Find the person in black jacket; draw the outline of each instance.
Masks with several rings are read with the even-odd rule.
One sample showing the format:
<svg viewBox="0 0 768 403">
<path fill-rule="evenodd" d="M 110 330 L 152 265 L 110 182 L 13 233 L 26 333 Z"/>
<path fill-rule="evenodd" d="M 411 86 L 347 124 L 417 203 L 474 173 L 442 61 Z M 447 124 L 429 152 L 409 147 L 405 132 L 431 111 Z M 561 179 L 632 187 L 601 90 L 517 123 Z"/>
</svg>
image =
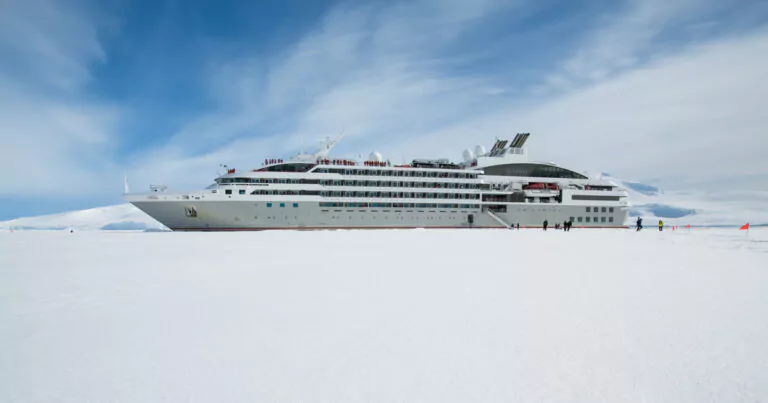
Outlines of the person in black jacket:
<svg viewBox="0 0 768 403">
<path fill-rule="evenodd" d="M 636 231 L 640 231 L 642 228 L 642 218 L 640 217 L 639 216 L 636 222 Z"/>
<path fill-rule="evenodd" d="M 548 221 L 546 220 L 544 220 L 543 225 L 543 230 L 546 231 L 548 226 Z"/>
</svg>

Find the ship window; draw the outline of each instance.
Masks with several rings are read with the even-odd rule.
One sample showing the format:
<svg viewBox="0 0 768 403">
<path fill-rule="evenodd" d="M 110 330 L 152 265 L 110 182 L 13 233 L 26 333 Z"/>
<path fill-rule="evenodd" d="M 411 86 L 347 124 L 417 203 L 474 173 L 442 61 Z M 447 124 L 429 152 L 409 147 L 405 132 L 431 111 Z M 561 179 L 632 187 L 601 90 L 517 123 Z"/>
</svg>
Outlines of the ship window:
<svg viewBox="0 0 768 403">
<path fill-rule="evenodd" d="M 589 223 L 590 221 L 590 217 L 586 217 L 586 222 Z"/>
<path fill-rule="evenodd" d="M 546 164 L 524 163 L 519 164 L 509 164 L 487 167 L 483 169 L 485 175 L 511 176 L 526 177 L 568 178 L 575 179 L 589 179 L 585 176 L 561 167 Z"/>
<path fill-rule="evenodd" d="M 232 190 L 231 189 L 227 189 L 226 191 L 225 189 L 225 194 L 229 195 L 232 194 Z"/>
<path fill-rule="evenodd" d="M 591 209 L 590 207 L 586 207 L 586 212 L 589 213 Z"/>
<path fill-rule="evenodd" d="M 217 193 L 217 191 L 215 188 L 213 191 L 212 189 L 212 193 L 215 193 L 213 194 Z"/>
<path fill-rule="evenodd" d="M 598 223 L 596 222 L 598 222 L 598 217 L 594 217 L 594 222 Z"/>
<path fill-rule="evenodd" d="M 602 217 L 601 218 L 601 222 L 605 223 L 606 221 L 606 217 L 604 216 Z"/>
<path fill-rule="evenodd" d="M 271 203 L 266 203 L 266 205 L 269 209 L 270 208 L 272 207 L 272 203 L 270 202 Z"/>
<path fill-rule="evenodd" d="M 614 217 L 609 217 L 609 222 L 613 223 L 614 221 Z"/>
<path fill-rule="evenodd" d="M 293 203 L 293 207 L 296 208 L 298 208 L 298 203 Z"/>
<path fill-rule="evenodd" d="M 605 213 L 607 209 L 605 208 L 607 207 L 602 207 L 601 210 L 602 213 Z"/>
<path fill-rule="evenodd" d="M 244 189 L 240 189 L 239 192 L 240 195 L 244 195 L 245 194 L 245 190 Z"/>
<path fill-rule="evenodd" d="M 578 217 L 577 220 L 580 224 L 583 220 L 583 219 L 582 217 Z"/>
<path fill-rule="evenodd" d="M 610 207 L 609 210 L 610 213 L 613 213 L 614 212 L 614 208 L 612 207 Z"/>
</svg>

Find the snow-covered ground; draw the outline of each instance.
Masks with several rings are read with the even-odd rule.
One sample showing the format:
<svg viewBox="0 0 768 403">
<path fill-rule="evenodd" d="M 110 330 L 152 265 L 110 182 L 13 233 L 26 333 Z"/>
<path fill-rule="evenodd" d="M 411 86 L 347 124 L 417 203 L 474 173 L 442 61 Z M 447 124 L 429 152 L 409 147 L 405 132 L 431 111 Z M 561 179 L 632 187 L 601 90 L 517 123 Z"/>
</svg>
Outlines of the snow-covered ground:
<svg viewBox="0 0 768 403">
<path fill-rule="evenodd" d="M 469 401 L 638 402 L 768 401 L 768 230 L 697 230 L 686 231 L 574 230 L 569 233 L 534 230 L 431 230 L 225 233 L 1 232 L 0 242 L 0 402 L 256 402 Z"/>
</svg>

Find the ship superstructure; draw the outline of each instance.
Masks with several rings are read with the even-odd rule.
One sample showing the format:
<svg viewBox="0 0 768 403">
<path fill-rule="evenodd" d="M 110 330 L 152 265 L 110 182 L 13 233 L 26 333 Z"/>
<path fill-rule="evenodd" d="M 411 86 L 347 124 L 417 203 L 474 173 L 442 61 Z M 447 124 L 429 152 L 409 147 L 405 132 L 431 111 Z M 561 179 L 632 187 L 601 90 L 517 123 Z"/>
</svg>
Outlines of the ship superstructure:
<svg viewBox="0 0 768 403">
<path fill-rule="evenodd" d="M 396 228 L 475 228 L 540 227 L 546 219 L 551 225 L 571 220 L 574 227 L 623 227 L 629 212 L 626 192 L 609 181 L 590 179 L 586 176 L 553 164 L 529 162 L 523 146 L 529 134 L 518 134 L 512 142 L 500 140 L 487 152 L 479 145 L 474 152 L 465 149 L 463 163 L 454 163 L 444 159 L 418 159 L 403 165 L 393 165 L 374 152 L 363 162 L 330 157 L 329 153 L 340 138 L 329 141 L 313 154 L 300 154 L 288 160 L 267 159 L 260 168 L 244 171 L 229 169 L 206 189 L 194 192 L 170 192 L 163 186 L 152 187 L 149 193 L 125 195 L 129 201 L 172 230 L 189 231 L 224 230 Z"/>
</svg>

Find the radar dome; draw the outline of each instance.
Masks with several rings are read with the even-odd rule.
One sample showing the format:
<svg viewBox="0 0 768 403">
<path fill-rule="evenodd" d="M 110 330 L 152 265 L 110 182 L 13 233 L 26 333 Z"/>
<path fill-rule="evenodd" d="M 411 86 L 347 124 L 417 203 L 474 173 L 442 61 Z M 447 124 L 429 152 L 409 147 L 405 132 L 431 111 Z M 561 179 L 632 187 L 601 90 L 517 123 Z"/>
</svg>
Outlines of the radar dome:
<svg viewBox="0 0 768 403">
<path fill-rule="evenodd" d="M 475 155 L 479 157 L 480 156 L 485 155 L 486 153 L 485 147 L 484 147 L 481 145 L 477 145 L 475 148 Z"/>
<path fill-rule="evenodd" d="M 474 155 L 471 150 L 467 149 L 466 148 L 463 152 L 463 158 L 465 162 L 469 162 L 473 160 L 474 159 Z"/>
<path fill-rule="evenodd" d="M 378 152 L 372 152 L 369 156 L 369 161 L 382 162 L 383 160 L 383 156 Z"/>
</svg>

